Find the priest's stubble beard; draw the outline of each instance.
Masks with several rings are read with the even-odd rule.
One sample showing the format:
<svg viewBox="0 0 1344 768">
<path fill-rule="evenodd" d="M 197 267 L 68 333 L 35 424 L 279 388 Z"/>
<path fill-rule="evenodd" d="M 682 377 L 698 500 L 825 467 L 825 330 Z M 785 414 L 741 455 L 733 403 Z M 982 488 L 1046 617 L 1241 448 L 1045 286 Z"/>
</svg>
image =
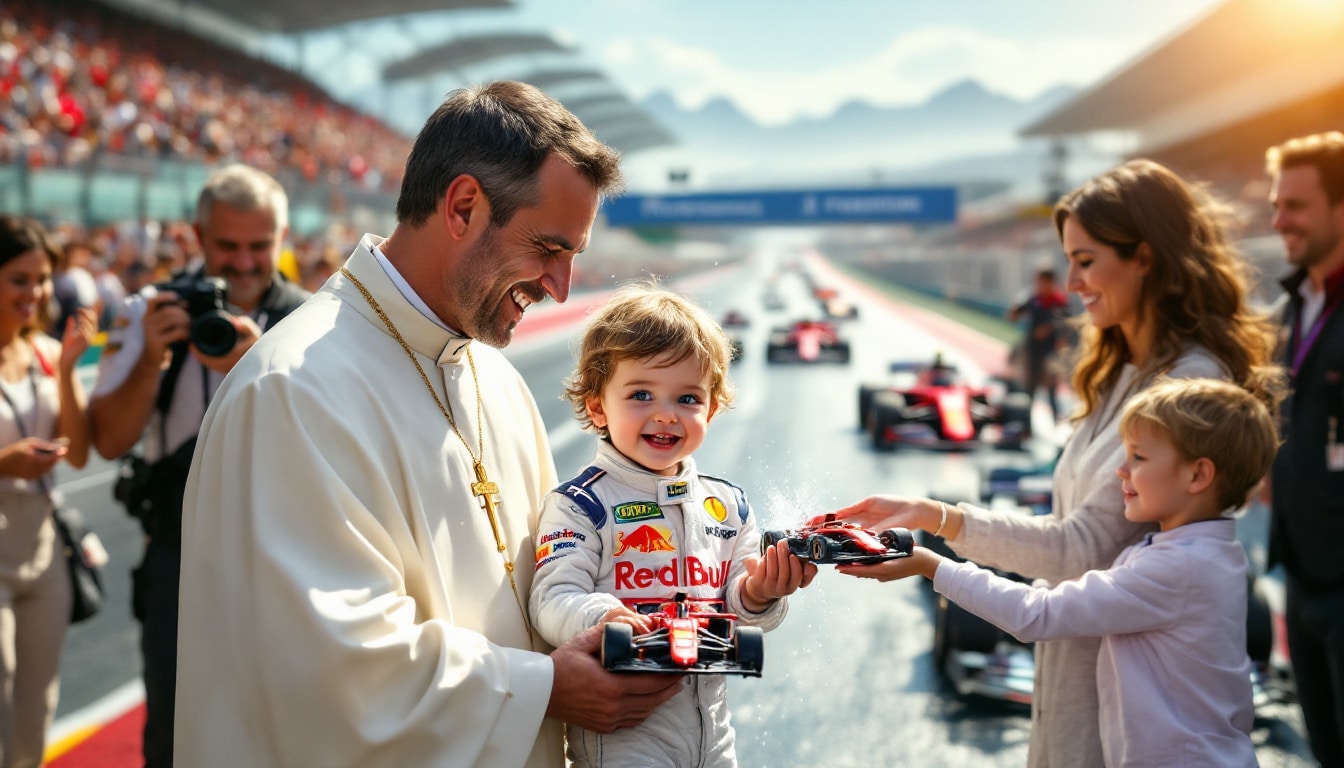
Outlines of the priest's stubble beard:
<svg viewBox="0 0 1344 768">
<path fill-rule="evenodd" d="M 482 235 L 481 239 L 463 261 L 463 268 L 458 280 L 449 287 L 457 306 L 462 308 L 461 316 L 468 319 L 465 327 L 458 329 L 468 336 L 496 348 L 503 348 L 511 342 L 516 323 L 504 319 L 505 310 L 500 306 L 506 302 L 511 309 L 512 289 L 516 288 L 528 296 L 535 303 L 542 301 L 546 295 L 539 282 L 513 283 L 509 274 L 509 266 L 502 257 L 498 244 L 498 228 L 492 223 Z"/>
</svg>

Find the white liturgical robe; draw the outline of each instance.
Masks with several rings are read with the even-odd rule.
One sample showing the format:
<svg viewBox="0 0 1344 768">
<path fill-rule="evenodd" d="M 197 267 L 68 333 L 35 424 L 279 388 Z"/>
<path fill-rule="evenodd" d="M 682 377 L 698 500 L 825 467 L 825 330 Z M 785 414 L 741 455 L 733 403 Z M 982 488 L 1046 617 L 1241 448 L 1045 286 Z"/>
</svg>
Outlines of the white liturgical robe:
<svg viewBox="0 0 1344 768">
<path fill-rule="evenodd" d="M 473 461 L 401 347 L 350 280 L 338 274 L 311 299 L 260 339 L 228 376 L 205 417 L 185 497 L 175 735 L 177 764 L 195 767 L 563 766 L 561 723 L 544 718 L 554 675 L 546 644 L 527 630 L 479 496 L 472 495 Z M 369 251 L 378 239 L 367 234 L 347 263 L 408 342 L 475 453 L 479 429 L 484 429 L 484 465 L 499 490 L 500 525 L 525 609 L 534 569 L 532 534 L 544 495 L 558 484 L 543 423 L 522 377 L 497 350 L 450 333 L 409 304 Z M 477 392 L 465 349 L 470 345 L 484 399 L 484 425 L 477 421 Z"/>
</svg>

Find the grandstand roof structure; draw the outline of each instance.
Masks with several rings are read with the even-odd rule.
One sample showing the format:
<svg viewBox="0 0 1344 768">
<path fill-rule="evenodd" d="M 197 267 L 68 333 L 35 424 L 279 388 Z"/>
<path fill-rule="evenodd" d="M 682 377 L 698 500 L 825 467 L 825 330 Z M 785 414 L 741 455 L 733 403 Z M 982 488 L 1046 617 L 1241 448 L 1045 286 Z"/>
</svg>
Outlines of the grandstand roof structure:
<svg viewBox="0 0 1344 768">
<path fill-rule="evenodd" d="M 522 54 L 570 53 L 571 49 L 545 34 L 502 32 L 458 37 L 424 49 L 403 59 L 386 64 L 382 73 L 383 80 L 389 83 L 419 78 L 457 70 L 493 59 Z"/>
<path fill-rule="evenodd" d="M 1138 137 L 1137 153 L 1154 156 L 1175 147 L 1188 146 L 1206 136 L 1234 134 L 1247 140 L 1261 141 L 1270 136 L 1326 129 L 1326 124 L 1339 122 L 1344 90 L 1344 4 L 1322 0 L 1228 0 L 1207 15 L 1020 131 L 1024 137 L 1064 136 L 1106 131 L 1128 131 Z"/>
<path fill-rule="evenodd" d="M 676 143 L 676 139 L 639 106 L 615 89 L 601 71 L 585 67 L 561 65 L 553 68 L 540 68 L 512 79 L 527 82 L 545 91 L 556 87 L 582 82 L 589 86 L 583 92 L 558 99 L 606 143 L 625 153 Z M 383 80 L 389 83 L 402 82 L 460 70 L 494 59 L 517 55 L 571 53 L 570 49 L 546 35 L 521 33 L 489 33 L 454 38 L 388 64 L 383 68 Z"/>
<path fill-rule="evenodd" d="M 608 91 L 581 95 L 562 99 L 562 103 L 571 111 L 580 114 L 590 110 L 594 111 L 615 108 L 638 112 L 638 107 L 623 94 L 616 92 Z"/>
<path fill-rule="evenodd" d="M 208 9 L 266 32 L 293 34 L 308 32 L 374 18 L 426 11 L 512 7 L 515 0 L 390 0 L 376 3 L 354 0 L 230 0 L 178 0 L 185 7 L 195 6 Z"/>
<path fill-rule="evenodd" d="M 540 69 L 512 78 L 519 81 L 526 82 L 545 91 L 557 86 L 564 86 L 574 83 L 589 81 L 605 84 L 609 83 L 605 74 L 599 70 L 595 69 L 579 67 L 559 67 L 547 69 Z"/>
</svg>

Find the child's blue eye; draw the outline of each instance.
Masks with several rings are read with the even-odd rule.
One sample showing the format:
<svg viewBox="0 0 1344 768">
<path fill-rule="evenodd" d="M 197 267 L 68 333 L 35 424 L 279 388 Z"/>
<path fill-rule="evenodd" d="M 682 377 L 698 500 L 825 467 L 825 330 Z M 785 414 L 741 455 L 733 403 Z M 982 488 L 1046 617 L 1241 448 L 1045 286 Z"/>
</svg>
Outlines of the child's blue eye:
<svg viewBox="0 0 1344 768">
<path fill-rule="evenodd" d="M 632 393 L 631 398 L 635 400 L 644 401 L 648 401 L 652 399 L 652 395 L 647 391 L 640 390 Z"/>
<path fill-rule="evenodd" d="M 679 403 L 686 405 L 695 405 L 701 402 L 697 396 L 687 394 L 689 395 L 684 395 L 679 398 Z"/>
</svg>

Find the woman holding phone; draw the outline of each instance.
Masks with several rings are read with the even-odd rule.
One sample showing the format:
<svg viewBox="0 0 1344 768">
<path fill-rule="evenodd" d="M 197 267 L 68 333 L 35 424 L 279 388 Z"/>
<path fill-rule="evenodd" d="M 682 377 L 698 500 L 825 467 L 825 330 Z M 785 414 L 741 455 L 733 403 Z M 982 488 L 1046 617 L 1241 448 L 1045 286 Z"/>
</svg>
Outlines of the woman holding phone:
<svg viewBox="0 0 1344 768">
<path fill-rule="evenodd" d="M 85 395 L 74 374 L 77 361 L 89 347 L 96 332 L 96 317 L 87 308 L 68 319 L 61 342 L 44 335 L 55 253 L 43 228 L 32 220 L 0 214 L 0 586 L 0 766 L 15 768 L 41 765 L 46 734 L 55 713 L 59 688 L 59 659 L 71 610 L 71 588 L 62 545 L 53 521 L 53 467 L 63 459 L 78 468 L 86 463 L 89 447 Z"/>
</svg>

